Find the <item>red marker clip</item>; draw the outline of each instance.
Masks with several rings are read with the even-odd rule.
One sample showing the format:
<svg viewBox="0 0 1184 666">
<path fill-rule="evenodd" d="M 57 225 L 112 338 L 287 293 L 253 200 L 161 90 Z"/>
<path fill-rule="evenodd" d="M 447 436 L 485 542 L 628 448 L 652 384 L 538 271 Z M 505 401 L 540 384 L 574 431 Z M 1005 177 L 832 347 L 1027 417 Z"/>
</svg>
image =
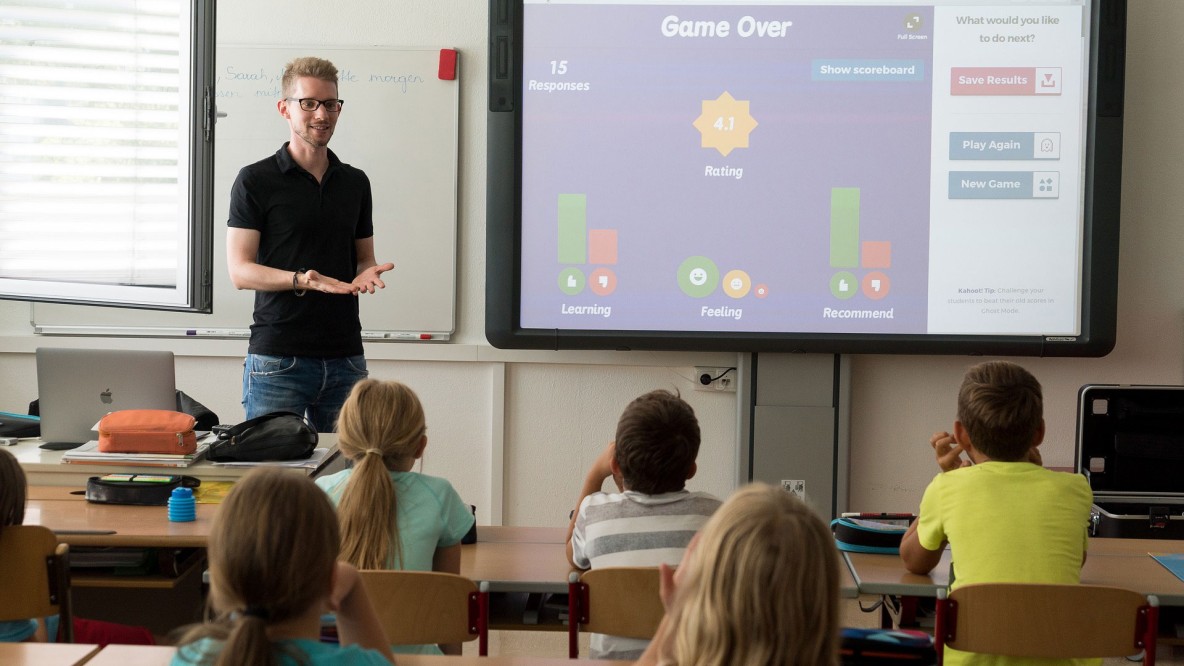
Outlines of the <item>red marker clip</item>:
<svg viewBox="0 0 1184 666">
<path fill-rule="evenodd" d="M 456 80 L 456 69 L 458 53 L 455 49 L 441 49 L 439 56 L 438 78 L 441 80 Z"/>
</svg>

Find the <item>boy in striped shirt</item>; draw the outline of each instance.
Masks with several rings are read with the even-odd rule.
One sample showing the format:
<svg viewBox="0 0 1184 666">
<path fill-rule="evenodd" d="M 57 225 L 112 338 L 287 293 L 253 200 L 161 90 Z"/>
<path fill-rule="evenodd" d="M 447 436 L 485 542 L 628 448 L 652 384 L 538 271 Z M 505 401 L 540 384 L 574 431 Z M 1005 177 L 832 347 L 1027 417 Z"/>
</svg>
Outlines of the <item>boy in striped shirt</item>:
<svg viewBox="0 0 1184 666">
<path fill-rule="evenodd" d="M 566 551 L 573 566 L 584 569 L 603 567 L 677 565 L 692 537 L 722 503 L 708 493 L 687 491 L 684 483 L 696 474 L 696 459 L 700 443 L 700 430 L 692 408 L 676 394 L 658 389 L 638 397 L 626 407 L 618 422 L 615 439 L 598 457 L 585 477 L 577 508 L 573 511 Z M 649 641 L 595 634 L 591 636 L 592 658 L 638 659 Z M 602 484 L 611 476 L 620 492 L 601 492 Z"/>
</svg>

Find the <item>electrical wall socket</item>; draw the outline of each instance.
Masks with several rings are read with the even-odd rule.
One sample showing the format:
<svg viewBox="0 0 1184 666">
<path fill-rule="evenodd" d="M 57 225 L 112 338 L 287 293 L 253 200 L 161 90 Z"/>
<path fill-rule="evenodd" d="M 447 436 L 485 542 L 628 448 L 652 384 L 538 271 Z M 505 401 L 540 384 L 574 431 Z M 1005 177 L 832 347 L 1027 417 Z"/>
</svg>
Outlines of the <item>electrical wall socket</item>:
<svg viewBox="0 0 1184 666">
<path fill-rule="evenodd" d="M 806 501 L 805 480 L 781 480 L 781 485 L 782 489 L 795 495 L 800 499 Z"/>
<path fill-rule="evenodd" d="M 736 369 L 724 367 L 700 367 L 696 366 L 693 381 L 695 390 L 736 392 Z"/>
</svg>

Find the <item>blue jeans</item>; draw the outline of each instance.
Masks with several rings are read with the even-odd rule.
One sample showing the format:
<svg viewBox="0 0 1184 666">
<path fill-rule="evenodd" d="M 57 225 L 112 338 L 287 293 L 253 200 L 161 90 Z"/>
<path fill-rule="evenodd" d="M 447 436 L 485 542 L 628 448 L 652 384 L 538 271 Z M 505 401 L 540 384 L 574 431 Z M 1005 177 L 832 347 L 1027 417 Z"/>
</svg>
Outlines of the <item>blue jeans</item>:
<svg viewBox="0 0 1184 666">
<path fill-rule="evenodd" d="M 305 415 L 319 432 L 335 432 L 338 413 L 354 384 L 368 376 L 365 358 L 361 356 L 337 358 L 302 357 L 247 354 L 244 364 L 242 402 L 247 419 L 275 411 L 288 411 Z"/>
</svg>

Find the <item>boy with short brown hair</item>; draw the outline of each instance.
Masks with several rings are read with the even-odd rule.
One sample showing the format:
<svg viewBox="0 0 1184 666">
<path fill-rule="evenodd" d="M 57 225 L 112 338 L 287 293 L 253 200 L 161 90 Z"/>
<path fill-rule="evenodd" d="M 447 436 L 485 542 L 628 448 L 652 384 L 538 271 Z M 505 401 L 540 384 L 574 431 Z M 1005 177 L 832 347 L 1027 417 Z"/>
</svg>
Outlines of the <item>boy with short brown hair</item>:
<svg viewBox="0 0 1184 666">
<path fill-rule="evenodd" d="M 1003 360 L 977 364 L 967 372 L 958 395 L 958 417 L 954 424 L 954 433 L 936 432 L 930 440 L 941 471 L 926 489 L 918 515 L 902 541 L 900 553 L 908 571 L 927 575 L 937 564 L 948 541 L 952 555 L 951 588 L 973 583 L 1016 582 L 1078 584 L 1085 556 L 1092 492 L 1084 476 L 1043 469 L 1037 448 L 1045 437 L 1041 384 L 1021 366 Z M 1019 659 L 957 651 L 946 647 L 945 664 L 1018 664 L 1030 662 Z M 1040 664 L 1079 663 L 1072 660 L 1041 660 Z"/>
<path fill-rule="evenodd" d="M 639 566 L 678 565 L 691 538 L 721 504 L 718 499 L 706 493 L 686 491 L 684 483 L 697 473 L 696 459 L 700 443 L 700 430 L 692 408 L 676 394 L 656 389 L 637 398 L 626 407 L 618 422 L 615 439 L 595 460 L 584 481 L 577 507 L 572 513 L 567 544 L 568 558 L 575 567 L 585 569 L 611 566 Z M 593 658 L 637 659 L 649 641 L 593 634 L 590 647 Z M 601 493 L 602 484 L 611 475 L 620 493 Z"/>
</svg>

